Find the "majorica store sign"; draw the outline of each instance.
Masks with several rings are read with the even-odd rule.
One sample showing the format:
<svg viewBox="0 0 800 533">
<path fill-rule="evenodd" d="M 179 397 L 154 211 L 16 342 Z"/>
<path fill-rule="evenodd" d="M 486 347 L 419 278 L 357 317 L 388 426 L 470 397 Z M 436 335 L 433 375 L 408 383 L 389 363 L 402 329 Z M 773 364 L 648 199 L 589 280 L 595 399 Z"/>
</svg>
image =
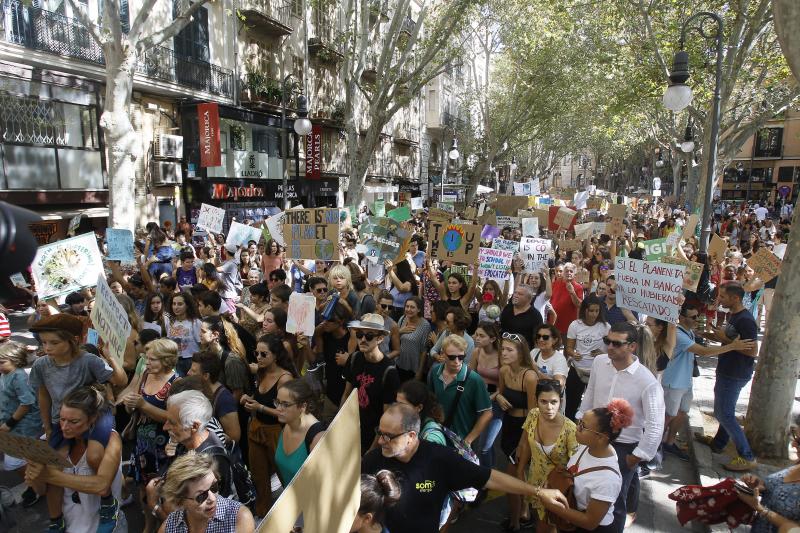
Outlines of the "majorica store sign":
<svg viewBox="0 0 800 533">
<path fill-rule="evenodd" d="M 264 199 L 267 195 L 267 191 L 263 184 L 248 184 L 240 185 L 221 183 L 210 184 L 210 198 L 213 200 L 234 201 L 256 199 Z"/>
</svg>

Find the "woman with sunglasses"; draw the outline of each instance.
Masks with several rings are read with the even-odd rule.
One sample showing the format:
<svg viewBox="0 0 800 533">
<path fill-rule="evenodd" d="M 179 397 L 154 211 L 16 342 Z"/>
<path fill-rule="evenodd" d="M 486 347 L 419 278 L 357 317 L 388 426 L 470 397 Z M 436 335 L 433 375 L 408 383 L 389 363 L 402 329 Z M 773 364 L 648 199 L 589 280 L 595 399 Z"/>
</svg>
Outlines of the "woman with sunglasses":
<svg viewBox="0 0 800 533">
<path fill-rule="evenodd" d="M 167 516 L 167 520 L 160 526 L 159 533 L 199 532 L 212 533 L 252 533 L 255 529 L 255 522 L 252 514 L 247 507 L 234 500 L 221 496 L 217 493 L 219 488 L 212 457 L 207 454 L 190 451 L 175 459 L 166 474 L 164 482 L 161 487 L 161 494 L 167 502 L 177 508 Z"/>
<path fill-rule="evenodd" d="M 631 424 L 633 417 L 633 409 L 626 400 L 617 398 L 612 400 L 607 406 L 587 411 L 577 425 L 576 439 L 579 446 L 568 462 L 567 468 L 574 476 L 574 493 L 576 501 L 576 509 L 555 506 L 548 502 L 544 502 L 545 509 L 576 526 L 576 533 L 591 531 L 598 533 L 621 533 L 622 528 L 614 528 L 613 506 L 623 485 L 616 453 L 611 444 L 619 435 L 623 429 Z"/>
<path fill-rule="evenodd" d="M 299 376 L 290 357 L 279 337 L 267 335 L 260 338 L 256 346 L 257 368 L 257 387 L 252 396 L 244 394 L 241 398 L 241 403 L 251 415 L 247 431 L 248 441 L 249 464 L 257 490 L 255 511 L 258 516 L 265 516 L 272 503 L 271 499 L 270 478 L 277 471 L 274 460 L 281 430 L 281 425 L 278 418 L 280 414 L 275 407 L 279 387 Z"/>
<path fill-rule="evenodd" d="M 544 486 L 550 473 L 554 468 L 565 467 L 577 448 L 575 423 L 560 414 L 561 397 L 563 391 L 560 382 L 552 379 L 538 381 L 536 388 L 537 407 L 529 412 L 523 426 L 524 433 L 520 439 L 517 451 L 518 459 L 516 474 L 518 478 L 534 486 Z M 554 533 L 556 529 L 545 520 L 545 510 L 540 500 L 532 497 L 529 502 L 538 515 L 537 526 L 537 533 Z"/>
<path fill-rule="evenodd" d="M 565 395 L 565 413 L 568 418 L 574 420 L 589 379 L 594 357 L 605 352 L 605 346 L 602 340 L 611 328 L 607 321 L 600 301 L 596 296 L 590 295 L 581 302 L 577 319 L 570 324 L 567 333 L 565 356 L 569 359 L 570 369 L 566 380 Z"/>
<path fill-rule="evenodd" d="M 500 407 L 504 411 L 501 434 L 501 449 L 510 462 L 506 473 L 513 476 L 516 472 L 516 450 L 523 432 L 522 426 L 529 411 L 536 406 L 535 392 L 538 379 L 534 370 L 527 341 L 521 335 L 514 333 L 504 333 L 502 337 L 501 360 L 502 365 L 499 374 L 498 387 L 494 397 Z M 522 527 L 521 523 L 530 521 L 530 517 L 523 517 L 527 512 L 521 513 L 522 501 L 519 495 L 507 494 L 510 511 L 509 523 L 506 528 L 511 531 L 517 531 Z"/>
<path fill-rule="evenodd" d="M 475 342 L 475 349 L 469 363 L 469 368 L 478 373 L 484 381 L 489 395 L 494 395 L 497 390 L 500 368 L 501 335 L 498 326 L 492 322 L 480 322 L 472 337 Z M 481 465 L 489 467 L 494 466 L 494 451 L 493 446 L 502 426 L 503 412 L 495 398 L 492 402 L 492 418 L 488 425 L 479 438 L 479 454 Z"/>
<path fill-rule="evenodd" d="M 792 527 L 797 528 L 800 521 L 800 459 L 796 464 L 787 468 L 769 475 L 763 480 L 752 474 L 746 474 L 739 479 L 753 490 L 754 494 L 750 495 L 740 491 L 739 498 L 754 509 L 758 514 L 751 528 L 751 532 L 762 533 L 775 533 L 787 531 L 794 531 Z M 800 414 L 795 419 L 790 431 L 790 445 L 795 448 L 795 452 L 800 458 Z"/>
<path fill-rule="evenodd" d="M 569 370 L 569 365 L 561 349 L 562 345 L 562 341 L 560 333 L 554 325 L 550 324 L 542 324 L 535 333 L 535 347 L 531 352 L 535 370 L 539 379 L 555 379 L 563 390 Z"/>
</svg>

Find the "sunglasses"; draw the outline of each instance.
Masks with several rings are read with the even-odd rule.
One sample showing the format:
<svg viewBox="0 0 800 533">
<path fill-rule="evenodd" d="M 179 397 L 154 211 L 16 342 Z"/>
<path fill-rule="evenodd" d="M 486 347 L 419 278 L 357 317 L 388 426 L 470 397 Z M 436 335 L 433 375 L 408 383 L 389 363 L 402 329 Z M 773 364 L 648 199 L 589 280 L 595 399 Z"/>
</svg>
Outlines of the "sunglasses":
<svg viewBox="0 0 800 533">
<path fill-rule="evenodd" d="M 256 357 L 268 357 L 270 354 L 270 352 L 266 351 L 260 351 L 256 350 L 255 353 Z"/>
<path fill-rule="evenodd" d="M 510 340 L 516 342 L 521 343 L 524 339 L 521 335 L 514 333 L 503 332 L 502 337 L 503 339 Z"/>
<path fill-rule="evenodd" d="M 611 345 L 615 347 L 615 348 L 619 348 L 625 345 L 631 344 L 631 342 L 629 341 L 622 341 L 612 340 L 608 337 L 604 335 L 603 340 L 603 341 L 605 345 Z"/>
<path fill-rule="evenodd" d="M 285 409 L 292 406 L 297 405 L 297 403 L 284 402 L 276 399 L 273 403 L 276 409 Z"/>
<path fill-rule="evenodd" d="M 577 429 L 581 431 L 588 431 L 596 434 L 602 436 L 606 436 L 603 433 L 587 428 L 584 423 L 582 419 L 577 422 Z"/>
<path fill-rule="evenodd" d="M 408 433 L 408 430 L 398 434 L 393 434 L 387 433 L 380 431 L 380 429 L 376 427 L 375 429 L 375 433 L 378 440 L 383 439 L 387 441 L 391 441 L 399 437 Z"/>
<path fill-rule="evenodd" d="M 184 499 L 194 500 L 198 505 L 201 505 L 208 500 L 210 494 L 212 493 L 216 494 L 219 490 L 219 486 L 216 480 L 208 489 L 201 492 L 193 497 L 188 497 Z"/>
<path fill-rule="evenodd" d="M 451 361 L 460 360 L 462 361 L 466 359 L 466 354 L 458 354 L 454 355 L 446 355 L 447 358 Z"/>
<path fill-rule="evenodd" d="M 552 336 L 548 335 L 542 335 L 538 334 L 534 337 L 538 340 L 550 340 Z"/>
<path fill-rule="evenodd" d="M 390 304 L 380 304 L 380 307 L 385 310 L 387 310 L 391 309 L 392 305 Z"/>
<path fill-rule="evenodd" d="M 355 337 L 360 340 L 361 339 L 365 339 L 369 342 L 370 342 L 375 339 L 378 335 L 374 333 L 367 333 L 359 331 L 355 333 Z"/>
<path fill-rule="evenodd" d="M 318 294 L 321 294 L 326 292 L 327 290 L 327 288 L 323 287 L 315 289 L 314 288 L 314 292 Z"/>
</svg>

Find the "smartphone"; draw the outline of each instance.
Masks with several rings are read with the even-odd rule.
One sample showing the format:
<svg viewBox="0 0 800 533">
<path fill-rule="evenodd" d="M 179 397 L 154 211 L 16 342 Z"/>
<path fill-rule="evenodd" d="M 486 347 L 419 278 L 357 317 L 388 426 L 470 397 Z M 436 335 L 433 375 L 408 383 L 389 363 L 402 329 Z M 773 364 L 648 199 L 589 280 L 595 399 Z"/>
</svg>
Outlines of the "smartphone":
<svg viewBox="0 0 800 533">
<path fill-rule="evenodd" d="M 753 495 L 754 493 L 753 489 L 752 489 L 748 486 L 740 481 L 736 481 L 734 485 L 734 488 L 738 491 L 746 494 Z"/>
</svg>

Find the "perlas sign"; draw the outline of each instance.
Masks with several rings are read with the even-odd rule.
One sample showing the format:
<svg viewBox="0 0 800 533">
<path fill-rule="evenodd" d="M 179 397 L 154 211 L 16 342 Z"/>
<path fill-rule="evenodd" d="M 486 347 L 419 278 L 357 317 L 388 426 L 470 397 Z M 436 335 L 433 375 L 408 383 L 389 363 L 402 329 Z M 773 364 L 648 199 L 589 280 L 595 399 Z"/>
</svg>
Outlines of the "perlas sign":
<svg viewBox="0 0 800 533">
<path fill-rule="evenodd" d="M 313 125 L 311 133 L 306 137 L 306 179 L 320 179 L 322 168 L 322 136 L 323 134 L 321 125 Z"/>
</svg>

